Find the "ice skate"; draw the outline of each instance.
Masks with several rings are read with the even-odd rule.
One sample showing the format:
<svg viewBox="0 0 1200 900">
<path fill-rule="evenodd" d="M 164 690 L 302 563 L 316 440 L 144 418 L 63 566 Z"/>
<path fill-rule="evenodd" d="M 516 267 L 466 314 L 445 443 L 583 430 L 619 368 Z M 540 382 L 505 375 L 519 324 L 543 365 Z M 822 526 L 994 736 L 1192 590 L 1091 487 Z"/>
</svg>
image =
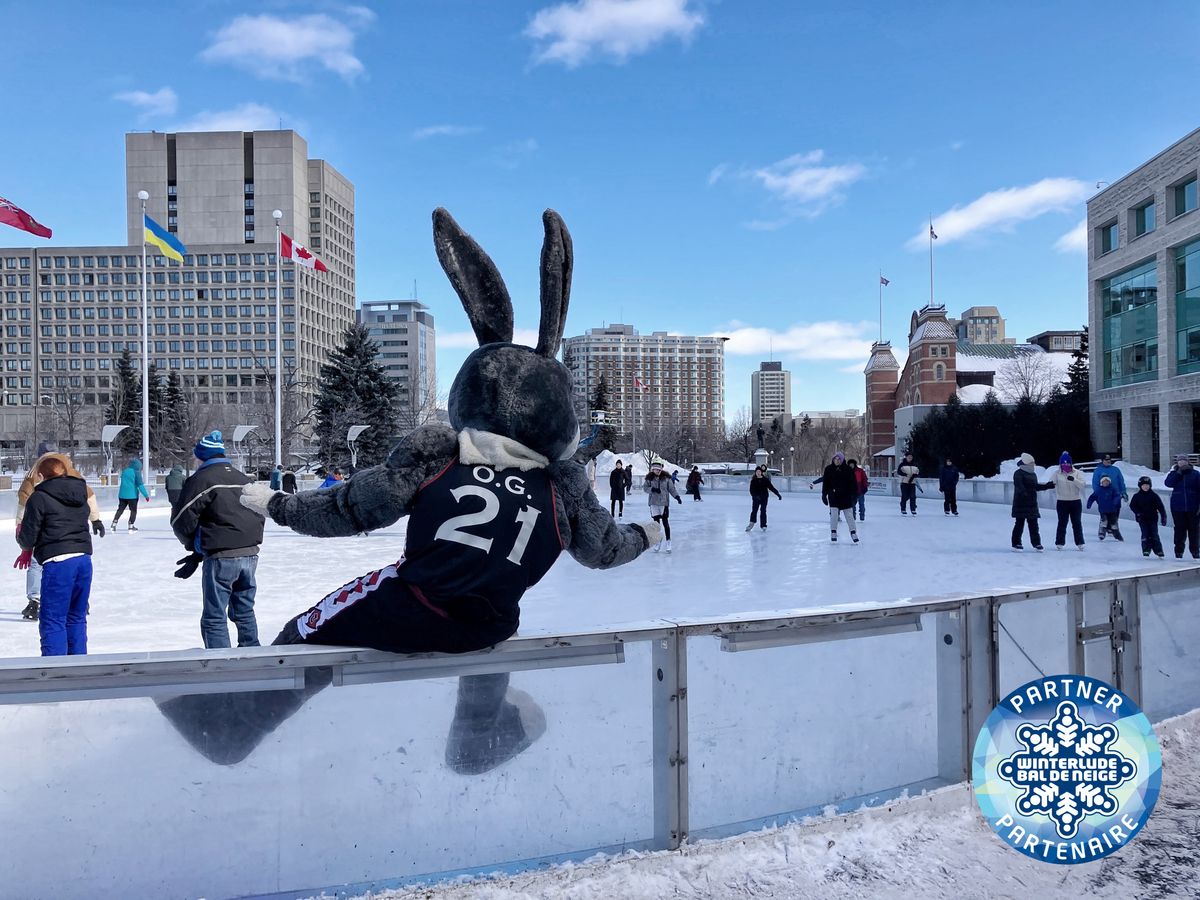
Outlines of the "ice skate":
<svg viewBox="0 0 1200 900">
<path fill-rule="evenodd" d="M 1044 547 L 1043 546 L 1039 544 L 1040 545 L 1033 545 L 1033 549 L 1038 552 L 1042 552 L 1044 551 Z"/>
<path fill-rule="evenodd" d="M 1143 553 L 1143 557 L 1145 558 L 1149 558 L 1150 554 L 1150 550 L 1144 550 Z"/>
<path fill-rule="evenodd" d="M 38 621 L 40 606 L 38 599 L 29 598 L 28 602 L 22 613 L 22 618 L 31 621 Z"/>
<path fill-rule="evenodd" d="M 128 532 L 134 532 L 138 531 L 138 529 L 135 525 L 131 524 L 128 527 Z"/>
<path fill-rule="evenodd" d="M 1102 542 L 1105 538 L 1105 531 L 1101 530 L 1099 533 L 1098 538 Z"/>
<path fill-rule="evenodd" d="M 1023 552 L 1023 545 L 1012 545 L 1011 549 L 1014 552 Z"/>
<path fill-rule="evenodd" d="M 1086 545 L 1082 544 L 1077 544 L 1075 548 L 1078 551 L 1083 551 Z"/>
<path fill-rule="evenodd" d="M 746 526 L 745 530 L 746 532 L 750 532 L 753 528 L 755 523 L 752 521 Z"/>
<path fill-rule="evenodd" d="M 1112 531 L 1112 535 L 1117 541 L 1122 542 L 1124 541 L 1123 537 L 1119 531 L 1119 530 Z"/>
<path fill-rule="evenodd" d="M 671 540 L 665 540 L 665 547 L 664 545 L 665 552 L 669 555 L 672 551 Z"/>
<path fill-rule="evenodd" d="M 859 542 L 859 538 L 856 531 L 851 531 L 851 536 L 853 543 L 858 544 Z"/>
<path fill-rule="evenodd" d="M 833 531 L 830 538 L 831 542 L 837 542 L 838 537 L 836 531 Z"/>
<path fill-rule="evenodd" d="M 1163 552 L 1161 551 L 1156 551 L 1156 555 L 1158 559 L 1162 559 L 1165 558 Z"/>
<path fill-rule="evenodd" d="M 662 541 L 658 541 L 660 542 L 655 543 L 653 547 L 653 552 L 657 553 L 661 551 L 662 545 Z"/>
</svg>

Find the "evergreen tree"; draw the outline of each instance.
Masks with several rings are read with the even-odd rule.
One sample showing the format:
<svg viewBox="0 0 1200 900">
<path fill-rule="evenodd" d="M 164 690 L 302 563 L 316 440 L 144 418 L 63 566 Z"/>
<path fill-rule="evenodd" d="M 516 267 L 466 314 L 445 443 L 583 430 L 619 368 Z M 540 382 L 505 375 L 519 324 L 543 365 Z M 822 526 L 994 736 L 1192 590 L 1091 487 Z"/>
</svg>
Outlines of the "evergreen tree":
<svg viewBox="0 0 1200 900">
<path fill-rule="evenodd" d="M 322 460 L 328 465 L 348 465 L 350 460 L 346 434 L 350 426 L 365 425 L 369 427 L 356 441 L 359 468 L 378 464 L 385 460 L 398 432 L 398 388 L 387 376 L 377 360 L 379 348 L 369 337 L 368 329 L 361 325 L 352 325 L 345 332 L 341 344 L 332 351 L 327 362 L 321 366 L 317 388 L 315 433 L 319 442 Z"/>
<path fill-rule="evenodd" d="M 120 455 L 140 452 L 141 391 L 140 378 L 133 364 L 130 351 L 125 349 L 116 364 L 109 404 L 105 411 L 105 423 L 109 424 L 130 426 L 119 434 L 114 444 L 115 449 Z"/>
<path fill-rule="evenodd" d="M 615 444 L 617 433 L 615 428 L 610 423 L 609 415 L 611 411 L 609 397 L 609 390 L 605 375 L 601 374 L 592 399 L 591 412 L 605 412 L 605 423 L 600 429 L 592 448 L 598 451 L 605 449 L 611 450 Z M 590 422 L 586 431 L 590 433 Z"/>
<path fill-rule="evenodd" d="M 1072 361 L 1068 368 L 1068 378 L 1065 384 L 1066 393 L 1070 396 L 1087 404 L 1090 386 L 1088 329 L 1085 324 L 1079 348 L 1072 352 Z"/>
<path fill-rule="evenodd" d="M 162 428 L 159 437 L 160 454 L 172 464 L 181 462 L 187 458 L 189 449 L 196 436 L 190 434 L 191 426 L 190 404 L 182 389 L 181 380 L 178 372 L 171 370 L 162 391 Z"/>
</svg>

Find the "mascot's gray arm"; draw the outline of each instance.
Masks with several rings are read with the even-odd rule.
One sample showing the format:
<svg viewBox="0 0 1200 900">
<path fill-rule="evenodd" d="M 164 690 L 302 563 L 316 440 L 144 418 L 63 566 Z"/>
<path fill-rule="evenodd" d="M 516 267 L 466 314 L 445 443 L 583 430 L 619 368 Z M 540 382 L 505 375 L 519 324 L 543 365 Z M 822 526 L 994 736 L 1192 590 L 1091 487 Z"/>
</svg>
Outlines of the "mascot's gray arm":
<svg viewBox="0 0 1200 900">
<path fill-rule="evenodd" d="M 418 428 L 403 438 L 390 453 L 386 462 L 360 471 L 348 480 L 328 489 L 304 491 L 293 495 L 276 493 L 268 507 L 271 518 L 278 524 L 303 534 L 319 537 L 348 536 L 389 526 L 408 513 L 411 502 L 422 484 L 440 472 L 458 453 L 457 434 L 452 428 L 439 425 L 426 425 Z"/>
<path fill-rule="evenodd" d="M 618 525 L 606 509 L 601 506 L 592 490 L 583 466 L 573 461 L 559 461 L 551 464 L 548 470 L 556 491 L 559 529 L 567 550 L 579 563 L 590 568 L 610 568 L 630 562 L 639 556 L 648 546 L 646 534 L 639 525 Z"/>
</svg>

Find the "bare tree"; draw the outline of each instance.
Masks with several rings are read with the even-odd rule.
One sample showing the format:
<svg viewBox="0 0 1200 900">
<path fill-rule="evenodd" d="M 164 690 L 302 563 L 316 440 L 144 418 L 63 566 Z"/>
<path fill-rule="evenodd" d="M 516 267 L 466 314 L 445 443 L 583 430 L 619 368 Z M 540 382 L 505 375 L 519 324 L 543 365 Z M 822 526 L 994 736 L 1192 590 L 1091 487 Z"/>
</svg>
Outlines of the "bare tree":
<svg viewBox="0 0 1200 900">
<path fill-rule="evenodd" d="M 1017 350 L 1013 359 L 1006 362 L 995 371 L 994 387 L 1006 402 L 1016 402 L 1024 399 L 1037 403 L 1045 402 L 1055 384 L 1054 370 L 1045 352 L 1038 350 Z"/>
<path fill-rule="evenodd" d="M 312 400 L 313 383 L 303 379 L 294 364 L 285 362 L 281 391 L 281 438 L 282 450 L 280 457 L 286 466 L 297 449 L 309 439 L 315 418 L 315 410 Z M 241 408 L 240 414 L 244 417 L 244 424 L 258 424 L 258 439 L 268 444 L 273 452 L 275 405 L 275 376 L 264 357 L 257 357 L 254 379 L 256 387 L 265 388 L 269 396 L 268 403 Z"/>
<path fill-rule="evenodd" d="M 728 424 L 725 437 L 724 447 L 726 454 L 744 462 L 750 462 L 757 445 L 756 429 L 757 425 L 753 422 L 748 407 L 741 407 Z"/>
<path fill-rule="evenodd" d="M 398 411 L 399 433 L 404 434 L 424 425 L 436 422 L 439 409 L 446 408 L 447 396 L 439 393 L 436 370 L 427 368 L 421 377 L 420 384 L 410 389 L 413 395 L 407 400 L 402 399 Z"/>
</svg>

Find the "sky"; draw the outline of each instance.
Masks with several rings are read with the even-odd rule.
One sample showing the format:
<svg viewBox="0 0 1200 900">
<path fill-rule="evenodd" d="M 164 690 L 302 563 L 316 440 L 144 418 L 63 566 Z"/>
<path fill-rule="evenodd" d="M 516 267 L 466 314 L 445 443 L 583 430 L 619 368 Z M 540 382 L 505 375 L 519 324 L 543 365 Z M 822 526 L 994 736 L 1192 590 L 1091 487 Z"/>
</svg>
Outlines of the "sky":
<svg viewBox="0 0 1200 900">
<path fill-rule="evenodd" d="M 1045 4 L 865 3 L 814 4 L 785 0 L 401 0 L 367 3 L 194 0 L 187 4 L 0 1 L 6 45 L 0 64 L 5 113 L 0 148 L 0 193 L 54 228 L 56 244 L 104 244 L 124 241 L 124 132 L 294 127 L 308 140 L 310 157 L 327 159 L 356 185 L 358 300 L 420 298 L 437 318 L 440 389 L 444 391 L 474 343 L 464 314 L 432 251 L 430 213 L 444 205 L 494 258 L 513 295 L 518 333 L 537 327 L 541 210 L 558 209 L 574 236 L 575 266 L 567 335 L 619 321 L 647 332 L 726 335 L 726 415 L 750 404 L 750 372 L 772 357 L 793 372 L 793 411 L 863 407 L 863 365 L 880 330 L 879 275 L 884 275 L 882 333 L 903 351 L 910 314 L 931 299 L 928 218 L 936 229 L 933 294 L 954 315 L 973 305 L 997 305 L 1018 340 L 1047 329 L 1079 328 L 1086 320 L 1086 198 L 1200 125 L 1189 101 L 1200 67 L 1193 4 L 1164 1 L 1150 18 L 1131 4 L 1101 0 Z"/>
</svg>

